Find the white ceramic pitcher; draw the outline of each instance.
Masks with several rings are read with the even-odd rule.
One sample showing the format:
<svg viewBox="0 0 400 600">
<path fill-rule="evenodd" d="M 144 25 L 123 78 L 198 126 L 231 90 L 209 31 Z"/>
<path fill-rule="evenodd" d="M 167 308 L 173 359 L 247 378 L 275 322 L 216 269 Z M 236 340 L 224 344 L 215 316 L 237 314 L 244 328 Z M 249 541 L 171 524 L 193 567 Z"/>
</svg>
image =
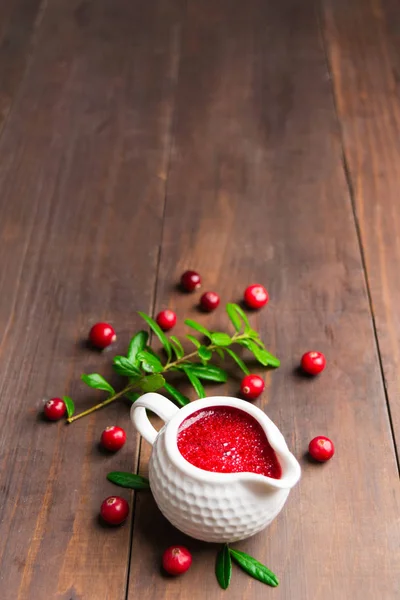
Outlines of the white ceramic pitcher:
<svg viewBox="0 0 400 600">
<path fill-rule="evenodd" d="M 192 402 L 180 409 L 162 395 L 155 393 L 146 393 L 134 403 L 131 410 L 131 418 L 138 432 L 153 446 L 149 466 L 150 487 L 159 508 L 166 518 L 178 529 L 192 537 L 209 542 L 231 542 L 252 536 L 270 524 L 282 509 L 290 490 L 299 480 L 301 472 L 299 463 L 290 452 L 282 434 L 262 410 L 245 401 L 229 397 L 212 397 Z M 178 450 L 177 441 L 178 430 L 183 420 L 196 411 L 216 406 L 234 407 L 243 411 L 255 418 L 261 425 L 281 465 L 282 475 L 279 480 L 251 472 L 223 473 L 205 471 L 189 463 Z M 147 418 L 146 408 L 155 413 L 166 423 L 158 433 Z"/>
</svg>

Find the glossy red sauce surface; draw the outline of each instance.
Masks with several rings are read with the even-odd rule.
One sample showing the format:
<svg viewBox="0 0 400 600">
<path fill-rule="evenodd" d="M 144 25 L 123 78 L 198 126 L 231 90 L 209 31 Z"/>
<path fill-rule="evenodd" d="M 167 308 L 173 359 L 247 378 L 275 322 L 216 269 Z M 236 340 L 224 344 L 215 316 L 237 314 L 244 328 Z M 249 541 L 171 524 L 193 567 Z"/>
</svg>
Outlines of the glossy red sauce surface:
<svg viewBox="0 0 400 600">
<path fill-rule="evenodd" d="M 179 428 L 177 442 L 179 451 L 186 460 L 195 466 L 203 470 L 223 473 L 246 472 L 252 472 L 277 479 L 281 477 L 281 468 L 274 450 L 269 443 L 264 431 L 261 426 L 252 416 L 237 408 L 222 406 L 217 406 L 197 411 L 185 419 Z"/>
</svg>

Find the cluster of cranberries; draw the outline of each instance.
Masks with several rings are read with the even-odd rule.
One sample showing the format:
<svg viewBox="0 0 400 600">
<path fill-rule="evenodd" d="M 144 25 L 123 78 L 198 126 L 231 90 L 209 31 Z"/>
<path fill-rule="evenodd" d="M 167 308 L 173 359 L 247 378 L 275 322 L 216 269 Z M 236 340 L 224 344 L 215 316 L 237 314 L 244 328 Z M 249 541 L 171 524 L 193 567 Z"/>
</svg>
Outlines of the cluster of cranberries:
<svg viewBox="0 0 400 600">
<path fill-rule="evenodd" d="M 258 309 L 267 304 L 269 297 L 267 292 L 263 286 L 256 284 L 246 288 L 243 299 L 247 307 L 253 309 Z M 191 293 L 197 290 L 201 287 L 201 277 L 196 271 L 188 270 L 181 275 L 180 283 L 181 289 L 186 292 Z M 219 306 L 220 302 L 220 297 L 215 291 L 206 291 L 200 298 L 199 307 L 205 312 L 211 312 Z M 161 329 L 167 331 L 171 329 L 176 325 L 177 319 L 176 314 L 169 308 L 158 313 L 156 320 Z"/>
</svg>

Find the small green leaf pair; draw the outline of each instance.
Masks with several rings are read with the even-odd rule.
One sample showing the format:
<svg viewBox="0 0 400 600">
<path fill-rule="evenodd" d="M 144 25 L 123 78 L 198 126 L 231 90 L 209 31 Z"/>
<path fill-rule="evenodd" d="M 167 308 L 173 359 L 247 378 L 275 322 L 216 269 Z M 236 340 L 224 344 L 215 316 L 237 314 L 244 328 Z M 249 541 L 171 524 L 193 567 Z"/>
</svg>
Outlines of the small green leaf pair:
<svg viewBox="0 0 400 600">
<path fill-rule="evenodd" d="M 265 566 L 249 555 L 243 552 L 229 548 L 228 544 L 224 544 L 217 556 L 215 572 L 218 582 L 222 589 L 227 589 L 231 581 L 232 569 L 232 560 L 241 568 L 252 577 L 270 586 L 275 587 L 279 586 L 279 581 L 275 574 Z"/>
<path fill-rule="evenodd" d="M 231 322 L 237 332 L 242 331 L 243 326 L 245 331 L 247 334 L 252 330 L 246 314 L 238 304 L 232 303 L 228 303 L 226 306 L 226 311 Z"/>
</svg>

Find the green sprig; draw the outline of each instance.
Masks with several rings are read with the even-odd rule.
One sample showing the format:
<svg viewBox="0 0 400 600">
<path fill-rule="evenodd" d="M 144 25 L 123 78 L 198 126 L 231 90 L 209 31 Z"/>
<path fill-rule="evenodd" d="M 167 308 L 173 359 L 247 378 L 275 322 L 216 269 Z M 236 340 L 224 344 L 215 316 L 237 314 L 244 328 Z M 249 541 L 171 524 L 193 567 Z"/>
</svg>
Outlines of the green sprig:
<svg viewBox="0 0 400 600">
<path fill-rule="evenodd" d="M 189 334 L 185 335 L 195 348 L 192 352 L 186 353 L 181 341 L 175 336 L 167 337 L 153 318 L 142 312 L 138 313 L 161 343 L 165 354 L 155 352 L 148 344 L 149 334 L 145 331 L 140 331 L 131 339 L 126 356 L 116 356 L 113 360 L 113 368 L 120 375 L 128 379 L 127 385 L 118 392 L 99 374 L 82 375 L 82 379 L 88 386 L 108 393 L 108 399 L 79 414 L 73 416 L 74 408 L 69 402 L 68 419 L 69 423 L 93 412 L 122 397 L 135 402 L 141 392 L 154 392 L 164 388 L 178 406 L 185 406 L 189 401 L 177 388 L 169 383 L 166 378 L 169 372 L 178 371 L 186 377 L 194 389 L 197 397 L 202 399 L 206 395 L 202 381 L 209 381 L 217 383 L 225 383 L 228 379 L 228 374 L 224 369 L 212 363 L 215 355 L 224 360 L 225 352 L 245 374 L 249 374 L 249 370 L 244 360 L 231 348 L 235 345 L 240 346 L 252 354 L 259 363 L 266 367 L 279 367 L 280 360 L 267 351 L 257 331 L 253 330 L 246 314 L 240 306 L 230 302 L 225 309 L 234 329 L 233 335 L 220 331 L 210 331 L 200 323 L 191 319 L 185 321 L 186 325 L 206 338 L 206 343 Z"/>
</svg>

